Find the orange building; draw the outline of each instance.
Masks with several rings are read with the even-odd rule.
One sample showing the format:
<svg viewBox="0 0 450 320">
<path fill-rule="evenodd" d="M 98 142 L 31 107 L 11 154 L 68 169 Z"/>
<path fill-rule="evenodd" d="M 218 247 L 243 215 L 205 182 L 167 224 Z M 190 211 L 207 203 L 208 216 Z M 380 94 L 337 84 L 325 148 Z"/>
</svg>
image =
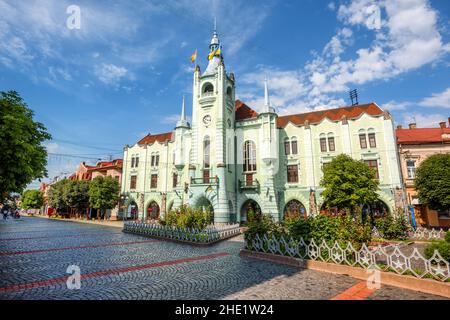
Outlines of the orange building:
<svg viewBox="0 0 450 320">
<path fill-rule="evenodd" d="M 415 123 L 410 124 L 408 128 L 397 127 L 396 134 L 402 173 L 407 195 L 408 203 L 414 207 L 417 224 L 427 227 L 450 227 L 450 210 L 438 211 L 432 210 L 420 203 L 414 186 L 414 182 L 416 170 L 422 162 L 430 156 L 436 154 L 450 154 L 450 127 L 447 127 L 447 122 L 441 122 L 437 128 L 418 128 Z M 450 125 L 450 117 L 448 120 Z"/>
</svg>

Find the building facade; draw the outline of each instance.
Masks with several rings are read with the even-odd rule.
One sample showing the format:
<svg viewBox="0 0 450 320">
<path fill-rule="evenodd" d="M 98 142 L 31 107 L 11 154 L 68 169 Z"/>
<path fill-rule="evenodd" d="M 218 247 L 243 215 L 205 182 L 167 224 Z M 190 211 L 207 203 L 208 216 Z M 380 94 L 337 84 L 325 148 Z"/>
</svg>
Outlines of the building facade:
<svg viewBox="0 0 450 320">
<path fill-rule="evenodd" d="M 426 206 L 420 203 L 414 186 L 414 182 L 416 170 L 425 159 L 434 154 L 450 154 L 450 129 L 445 122 L 441 122 L 437 128 L 418 128 L 415 123 L 410 124 L 408 128 L 397 127 L 396 133 L 400 159 L 403 178 L 406 191 L 408 204 L 414 207 L 414 213 L 416 218 L 417 224 L 426 227 L 450 227 L 450 210 L 440 212 L 430 209 Z M 448 120 L 450 125 L 450 117 Z"/>
<path fill-rule="evenodd" d="M 375 103 L 286 116 L 279 116 L 271 105 L 267 80 L 263 94 L 265 101 L 264 109 L 259 113 L 235 98 L 236 90 L 236 81 L 233 73 L 226 72 L 218 35 L 214 32 L 210 47 L 209 64 L 203 73 L 197 65 L 193 75 L 192 124 L 187 123 L 184 97 L 180 119 L 172 132 L 154 135 L 149 134 L 132 146 L 125 146 L 122 182 L 122 191 L 129 216 L 134 211 L 142 219 L 157 219 L 171 209 L 184 205 L 213 208 L 215 223 L 245 222 L 249 211 L 269 214 L 277 221 L 282 220 L 286 211 L 307 215 L 318 214 L 323 206 L 320 184 L 323 167 L 339 154 L 344 153 L 363 161 L 376 170 L 380 183 L 380 204 L 373 204 L 373 210 L 394 212 L 395 208 L 403 206 L 400 171 L 393 122 L 389 113 L 381 110 Z"/>
</svg>

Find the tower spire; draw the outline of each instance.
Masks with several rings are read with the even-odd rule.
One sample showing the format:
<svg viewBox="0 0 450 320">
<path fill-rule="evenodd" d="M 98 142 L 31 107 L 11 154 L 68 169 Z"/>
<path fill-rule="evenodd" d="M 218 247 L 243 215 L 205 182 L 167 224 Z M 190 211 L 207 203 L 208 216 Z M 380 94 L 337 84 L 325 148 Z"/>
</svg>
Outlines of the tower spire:
<svg viewBox="0 0 450 320">
<path fill-rule="evenodd" d="M 265 100 L 264 108 L 265 112 L 270 112 L 271 107 L 270 105 L 270 101 L 268 85 L 268 80 L 266 75 L 264 83 L 264 94 Z"/>
<path fill-rule="evenodd" d="M 182 107 L 180 119 L 177 123 L 177 127 L 187 127 L 188 125 L 186 118 L 185 109 L 185 95 L 183 95 L 182 103 Z"/>
</svg>

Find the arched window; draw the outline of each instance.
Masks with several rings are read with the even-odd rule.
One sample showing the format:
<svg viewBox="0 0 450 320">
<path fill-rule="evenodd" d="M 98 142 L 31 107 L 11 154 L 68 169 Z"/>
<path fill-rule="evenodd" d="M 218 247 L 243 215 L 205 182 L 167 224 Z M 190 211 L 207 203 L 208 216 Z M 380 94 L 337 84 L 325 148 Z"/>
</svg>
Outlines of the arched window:
<svg viewBox="0 0 450 320">
<path fill-rule="evenodd" d="M 320 148 L 321 152 L 326 152 L 327 150 L 327 142 L 325 134 L 321 134 L 320 137 Z"/>
<path fill-rule="evenodd" d="M 227 89 L 227 95 L 231 100 L 232 96 L 232 89 L 233 88 L 229 87 Z"/>
<path fill-rule="evenodd" d="M 360 131 L 359 129 L 359 137 L 360 145 L 361 149 L 366 149 L 367 147 L 367 141 L 366 134 L 365 130 L 361 129 Z"/>
<path fill-rule="evenodd" d="M 246 141 L 244 144 L 244 164 L 243 171 L 246 172 L 254 172 L 257 170 L 256 161 L 256 146 L 254 142 L 252 141 Z"/>
<path fill-rule="evenodd" d="M 203 183 L 209 183 L 210 181 L 210 138 L 209 136 L 205 136 L 203 143 Z"/>
<path fill-rule="evenodd" d="M 335 151 L 335 139 L 333 133 L 329 133 L 328 136 L 328 151 Z"/>
<path fill-rule="evenodd" d="M 208 95 L 208 94 L 212 94 L 214 90 L 214 88 L 212 84 L 210 83 L 206 83 L 203 87 L 202 93 Z"/>
<path fill-rule="evenodd" d="M 203 152 L 204 158 L 203 156 L 204 167 L 205 169 L 209 169 L 210 167 L 210 138 L 209 136 L 205 136 L 203 144 Z"/>
<path fill-rule="evenodd" d="M 368 136 L 369 144 L 370 148 L 376 148 L 376 141 L 375 130 L 373 128 L 369 128 L 368 131 Z"/>
<path fill-rule="evenodd" d="M 294 137 L 292 138 L 291 139 L 291 151 L 292 155 L 297 155 L 298 153 L 298 148 L 297 139 L 298 138 Z"/>
<path fill-rule="evenodd" d="M 284 141 L 284 145 L 285 155 L 290 155 L 290 149 L 291 151 L 290 144 L 289 137 L 288 139 L 287 137 Z"/>
</svg>

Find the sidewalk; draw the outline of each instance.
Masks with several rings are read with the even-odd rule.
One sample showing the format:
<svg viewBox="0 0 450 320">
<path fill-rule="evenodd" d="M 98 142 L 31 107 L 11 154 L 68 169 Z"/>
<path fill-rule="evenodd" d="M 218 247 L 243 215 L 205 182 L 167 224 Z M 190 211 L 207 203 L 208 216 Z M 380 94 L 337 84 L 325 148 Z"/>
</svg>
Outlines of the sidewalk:
<svg viewBox="0 0 450 320">
<path fill-rule="evenodd" d="M 51 220 L 62 221 L 67 221 L 81 223 L 97 225 L 110 226 L 110 227 L 123 228 L 123 221 L 108 221 L 102 220 L 96 221 L 98 220 L 92 221 L 88 220 L 72 219 L 53 219 Z M 22 214 L 22 216 L 29 217 L 33 217 L 47 219 L 52 219 L 47 216 L 39 215 L 32 215 Z"/>
</svg>

